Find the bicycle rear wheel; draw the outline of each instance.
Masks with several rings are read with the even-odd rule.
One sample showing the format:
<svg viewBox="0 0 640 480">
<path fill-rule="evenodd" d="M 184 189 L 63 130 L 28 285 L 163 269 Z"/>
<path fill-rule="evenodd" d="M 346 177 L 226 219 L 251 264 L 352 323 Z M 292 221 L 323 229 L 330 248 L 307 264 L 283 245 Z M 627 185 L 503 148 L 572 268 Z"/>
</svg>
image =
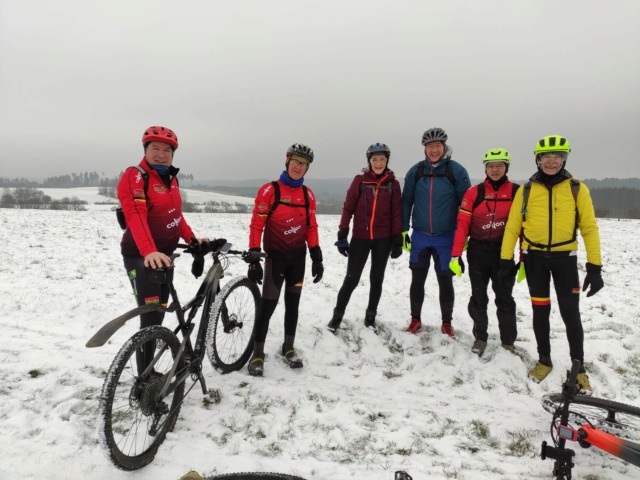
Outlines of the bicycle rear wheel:
<svg viewBox="0 0 640 480">
<path fill-rule="evenodd" d="M 580 423 L 585 423 L 585 419 L 599 429 L 621 438 L 633 441 L 640 441 L 640 408 L 609 400 L 581 395 L 577 395 L 569 407 L 571 422 Z M 558 392 L 544 395 L 542 399 L 543 408 L 551 413 L 555 413 L 557 408 L 563 401 L 562 393 Z"/>
<path fill-rule="evenodd" d="M 180 344 L 174 333 L 162 326 L 151 326 L 136 333 L 125 343 L 116 356 L 107 374 L 101 393 L 99 405 L 99 439 L 107 457 L 117 467 L 123 470 L 136 470 L 150 463 L 164 440 L 167 432 L 172 430 L 176 423 L 184 393 L 184 382 L 170 385 L 166 395 L 160 397 L 160 393 L 166 382 L 179 350 Z M 155 356 L 157 360 L 150 374 L 139 375 L 136 354 L 145 344 L 155 346 Z M 180 372 L 182 366 L 181 359 L 175 372 Z"/>
<path fill-rule="evenodd" d="M 203 480 L 274 480 L 306 480 L 301 477 L 275 473 L 248 472 L 246 473 L 236 473 L 220 475 L 208 476 Z"/>
<path fill-rule="evenodd" d="M 254 333 L 260 300 L 260 292 L 256 284 L 246 277 L 235 277 L 216 295 L 213 304 L 209 303 L 206 307 L 209 314 L 209 321 L 206 341 L 208 358 L 215 369 L 223 373 L 236 371 L 243 367 L 250 357 L 253 344 Z"/>
</svg>

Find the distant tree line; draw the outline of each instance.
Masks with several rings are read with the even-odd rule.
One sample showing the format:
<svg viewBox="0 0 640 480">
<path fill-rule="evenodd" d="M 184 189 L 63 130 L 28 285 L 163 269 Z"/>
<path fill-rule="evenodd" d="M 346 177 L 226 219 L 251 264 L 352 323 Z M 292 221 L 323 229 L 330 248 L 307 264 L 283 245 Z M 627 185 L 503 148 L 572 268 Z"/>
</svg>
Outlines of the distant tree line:
<svg viewBox="0 0 640 480">
<path fill-rule="evenodd" d="M 640 189 L 630 188 L 592 188 L 590 191 L 597 217 L 602 218 L 619 218 L 640 219 Z"/>
<path fill-rule="evenodd" d="M 40 190 L 30 187 L 14 188 L 13 190 L 6 187 L 0 197 L 0 208 L 29 209 L 62 210 L 85 211 L 85 206 L 88 202 L 80 200 L 76 197 L 65 197 L 59 200 L 52 200 L 50 196 L 46 195 Z"/>
<path fill-rule="evenodd" d="M 80 173 L 74 173 L 46 178 L 41 182 L 32 181 L 25 178 L 11 178 L 0 177 L 0 187 L 16 188 L 27 187 L 32 188 L 36 187 L 45 188 L 67 188 L 90 187 L 100 187 L 105 193 L 98 193 L 115 198 L 115 189 L 124 171 L 122 171 L 116 176 L 111 178 L 100 175 L 96 172 L 84 172 Z M 192 174 L 185 174 L 179 173 L 178 178 L 181 183 L 184 182 L 185 186 L 192 186 L 194 178 Z M 110 186 L 114 190 L 107 190 Z"/>
</svg>

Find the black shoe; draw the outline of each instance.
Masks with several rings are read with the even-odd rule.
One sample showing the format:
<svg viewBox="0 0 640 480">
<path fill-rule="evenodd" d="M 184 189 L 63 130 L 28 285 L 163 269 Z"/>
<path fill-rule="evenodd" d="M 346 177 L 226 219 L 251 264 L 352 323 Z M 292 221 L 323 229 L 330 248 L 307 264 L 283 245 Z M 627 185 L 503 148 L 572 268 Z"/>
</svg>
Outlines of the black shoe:
<svg viewBox="0 0 640 480">
<path fill-rule="evenodd" d="M 264 368 L 264 357 L 254 355 L 249 362 L 248 367 L 248 371 L 250 376 L 261 377 L 263 376 Z"/>
<path fill-rule="evenodd" d="M 378 331 L 378 330 L 375 324 L 376 311 L 372 310 L 367 310 L 365 316 L 365 318 L 364 323 L 366 328 L 372 329 L 377 335 Z"/>
<path fill-rule="evenodd" d="M 303 367 L 303 363 L 301 359 L 297 355 L 294 349 L 292 348 L 286 351 L 283 343 L 282 350 L 282 354 L 286 362 L 291 368 L 295 369 Z"/>
<path fill-rule="evenodd" d="M 344 316 L 344 311 L 340 311 L 336 309 L 334 309 L 332 318 L 327 326 L 328 330 L 335 334 L 339 328 Z"/>
</svg>

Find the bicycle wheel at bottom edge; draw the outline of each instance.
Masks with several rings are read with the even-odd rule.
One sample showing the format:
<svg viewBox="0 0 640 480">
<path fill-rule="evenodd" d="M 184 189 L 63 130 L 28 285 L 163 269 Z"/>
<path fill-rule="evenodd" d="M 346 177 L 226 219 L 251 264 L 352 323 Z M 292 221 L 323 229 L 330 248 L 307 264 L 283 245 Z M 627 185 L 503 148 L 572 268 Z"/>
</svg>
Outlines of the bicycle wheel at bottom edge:
<svg viewBox="0 0 640 480">
<path fill-rule="evenodd" d="M 634 441 L 640 441 L 640 408 L 609 400 L 581 395 L 577 395 L 569 406 L 570 416 L 570 421 L 578 423 L 586 419 L 599 429 L 622 438 Z M 542 399 L 543 408 L 549 412 L 554 413 L 563 400 L 562 393 L 557 392 L 544 395 Z"/>
<path fill-rule="evenodd" d="M 301 477 L 275 473 L 247 472 L 249 473 L 237 473 L 209 476 L 205 477 L 204 480 L 274 480 L 306 480 Z"/>
<path fill-rule="evenodd" d="M 252 352 L 254 334 L 260 299 L 260 292 L 256 284 L 247 278 L 240 276 L 232 279 L 216 296 L 213 305 L 208 304 L 206 310 L 209 314 L 209 321 L 206 340 L 207 353 L 212 366 L 222 373 L 226 373 L 239 370 L 246 364 Z"/>
<path fill-rule="evenodd" d="M 174 333 L 162 326 L 152 326 L 140 330 L 125 343 L 116 356 L 106 376 L 99 402 L 99 440 L 108 459 L 117 467 L 123 470 L 135 470 L 143 467 L 152 461 L 167 432 L 173 429 L 177 419 L 184 394 L 184 382 L 178 385 L 168 396 L 158 399 L 157 394 L 162 388 L 181 345 Z M 141 378 L 138 372 L 136 353 L 144 345 L 147 349 L 151 344 L 158 359 L 151 374 Z M 177 372 L 183 367 L 180 361 Z"/>
</svg>

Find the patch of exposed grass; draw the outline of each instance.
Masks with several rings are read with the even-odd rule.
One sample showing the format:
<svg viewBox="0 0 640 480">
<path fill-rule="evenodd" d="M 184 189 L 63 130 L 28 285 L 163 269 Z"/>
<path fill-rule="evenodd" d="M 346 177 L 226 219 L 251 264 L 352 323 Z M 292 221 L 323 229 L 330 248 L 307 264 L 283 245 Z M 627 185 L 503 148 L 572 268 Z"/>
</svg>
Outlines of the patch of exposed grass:
<svg viewBox="0 0 640 480">
<path fill-rule="evenodd" d="M 517 431 L 511 431 L 507 432 L 512 441 L 507 444 L 507 449 L 510 455 L 518 457 L 521 457 L 534 452 L 536 450 L 530 440 L 530 437 L 536 433 L 525 429 Z"/>
</svg>

